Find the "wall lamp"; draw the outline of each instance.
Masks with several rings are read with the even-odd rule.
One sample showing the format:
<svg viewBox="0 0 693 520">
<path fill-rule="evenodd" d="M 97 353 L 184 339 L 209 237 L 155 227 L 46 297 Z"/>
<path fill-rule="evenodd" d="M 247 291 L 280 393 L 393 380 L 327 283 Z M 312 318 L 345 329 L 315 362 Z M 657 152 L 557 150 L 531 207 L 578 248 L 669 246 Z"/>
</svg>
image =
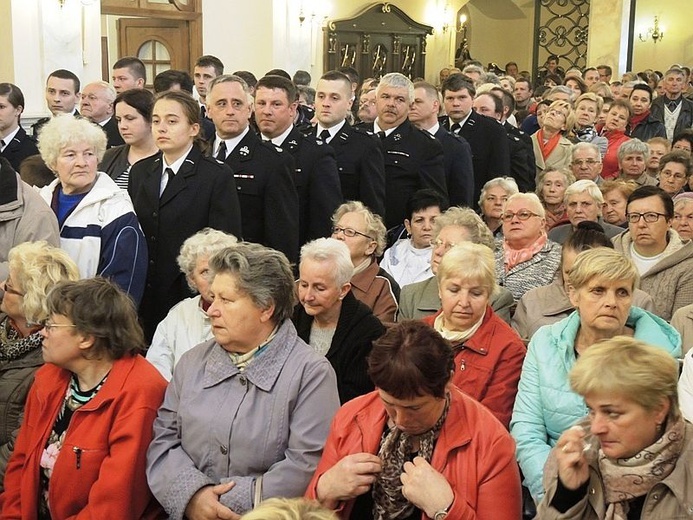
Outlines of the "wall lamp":
<svg viewBox="0 0 693 520">
<path fill-rule="evenodd" d="M 646 33 L 639 33 L 638 38 L 639 36 L 640 41 L 645 42 L 651 38 L 655 44 L 663 39 L 664 33 L 660 28 L 659 23 L 658 16 L 654 16 L 654 26 L 647 29 Z"/>
</svg>

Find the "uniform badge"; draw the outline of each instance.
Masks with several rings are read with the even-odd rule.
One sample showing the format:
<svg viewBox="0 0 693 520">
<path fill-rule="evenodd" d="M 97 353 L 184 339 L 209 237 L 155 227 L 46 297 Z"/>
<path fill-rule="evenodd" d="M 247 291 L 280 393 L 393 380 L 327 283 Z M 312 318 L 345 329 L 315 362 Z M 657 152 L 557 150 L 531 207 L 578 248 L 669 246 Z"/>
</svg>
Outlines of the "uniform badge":
<svg viewBox="0 0 693 520">
<path fill-rule="evenodd" d="M 247 156 L 249 154 L 249 150 L 248 146 L 244 146 L 239 150 L 239 154 L 243 156 Z"/>
<path fill-rule="evenodd" d="M 401 133 L 400 135 L 399 133 L 394 135 L 394 140 L 397 141 L 401 140 Z"/>
</svg>

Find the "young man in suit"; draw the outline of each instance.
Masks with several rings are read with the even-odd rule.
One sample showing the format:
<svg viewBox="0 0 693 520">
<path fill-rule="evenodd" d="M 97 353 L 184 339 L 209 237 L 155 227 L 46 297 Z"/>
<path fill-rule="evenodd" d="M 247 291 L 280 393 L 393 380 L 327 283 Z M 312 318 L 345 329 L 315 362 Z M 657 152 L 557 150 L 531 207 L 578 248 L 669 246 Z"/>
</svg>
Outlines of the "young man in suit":
<svg viewBox="0 0 693 520">
<path fill-rule="evenodd" d="M 62 69 L 58 69 L 49 75 L 46 82 L 45 96 L 47 105 L 52 117 L 64 113 L 72 114 L 76 116 L 80 115 L 76 108 L 80 98 L 80 80 L 75 74 L 68 70 Z M 32 125 L 32 135 L 37 138 L 42 126 L 50 120 L 50 117 L 45 117 L 40 119 Z"/>
</svg>

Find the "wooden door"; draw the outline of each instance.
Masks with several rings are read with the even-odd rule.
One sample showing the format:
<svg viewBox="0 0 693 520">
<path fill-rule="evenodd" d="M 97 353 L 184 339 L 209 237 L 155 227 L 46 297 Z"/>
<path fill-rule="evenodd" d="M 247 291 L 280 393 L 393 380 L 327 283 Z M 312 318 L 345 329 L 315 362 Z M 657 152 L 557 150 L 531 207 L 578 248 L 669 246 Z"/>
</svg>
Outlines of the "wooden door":
<svg viewBox="0 0 693 520">
<path fill-rule="evenodd" d="M 185 20 L 145 18 L 121 18 L 117 20 L 118 34 L 118 47 L 120 56 L 137 56 L 143 61 L 147 70 L 147 88 L 152 87 L 154 77 L 160 72 L 171 69 L 191 71 L 190 54 L 190 34 L 189 21 Z"/>
</svg>

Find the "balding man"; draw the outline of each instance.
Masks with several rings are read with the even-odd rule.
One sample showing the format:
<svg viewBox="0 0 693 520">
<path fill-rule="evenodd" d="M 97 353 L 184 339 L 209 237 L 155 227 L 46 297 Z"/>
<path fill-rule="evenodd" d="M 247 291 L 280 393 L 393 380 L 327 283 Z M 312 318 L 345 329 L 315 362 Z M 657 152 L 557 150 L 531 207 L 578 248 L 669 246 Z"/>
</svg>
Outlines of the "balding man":
<svg viewBox="0 0 693 520">
<path fill-rule="evenodd" d="M 125 144 L 118 130 L 117 123 L 114 116 L 114 110 L 113 103 L 117 95 L 113 86 L 104 81 L 96 81 L 85 86 L 83 90 L 80 105 L 80 110 L 81 114 L 92 122 L 102 127 L 107 137 L 107 148 Z"/>
</svg>

